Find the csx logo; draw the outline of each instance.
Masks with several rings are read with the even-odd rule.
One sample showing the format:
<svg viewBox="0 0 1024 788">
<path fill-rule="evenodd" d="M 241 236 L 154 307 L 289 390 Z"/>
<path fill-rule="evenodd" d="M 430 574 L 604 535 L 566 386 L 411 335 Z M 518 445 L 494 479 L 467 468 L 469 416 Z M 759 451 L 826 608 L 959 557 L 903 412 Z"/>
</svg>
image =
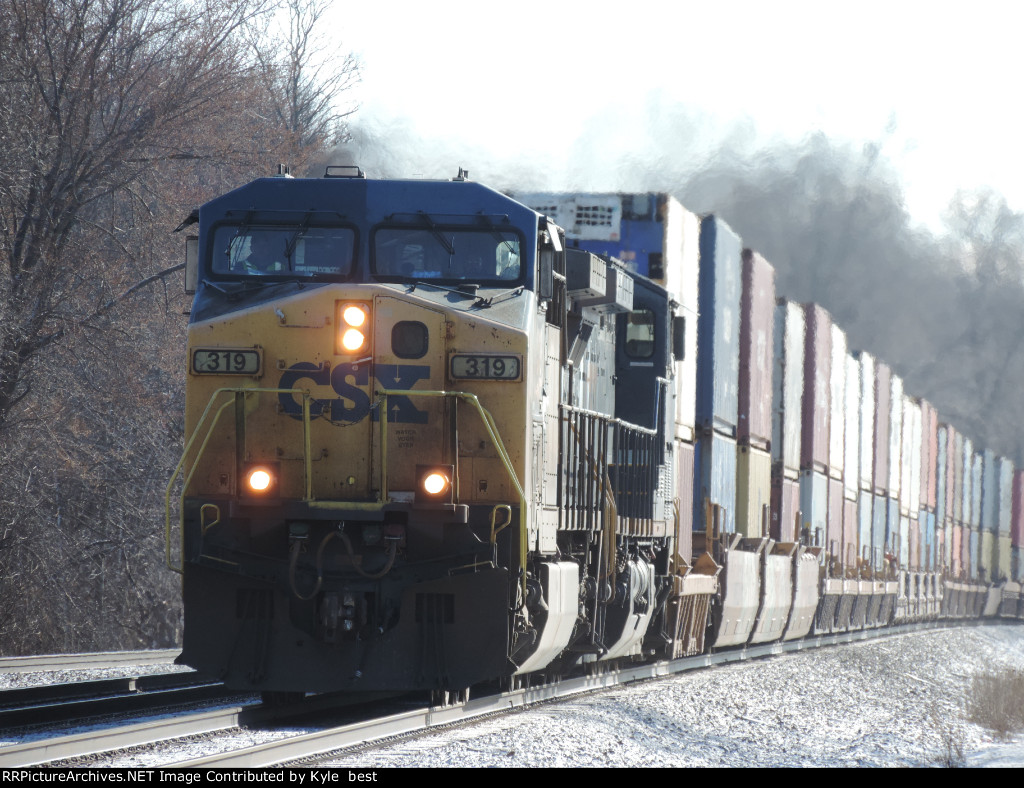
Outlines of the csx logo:
<svg viewBox="0 0 1024 788">
<path fill-rule="evenodd" d="M 361 387 L 368 387 L 370 380 L 369 364 L 343 363 L 329 370 L 308 362 L 299 362 L 282 374 L 278 387 L 283 389 L 302 388 L 300 381 L 310 381 L 319 386 L 330 386 L 339 397 L 335 399 L 311 399 L 310 407 L 311 418 L 327 413 L 332 421 L 356 422 L 370 414 L 371 401 L 369 393 Z M 404 390 L 412 389 L 418 380 L 430 378 L 430 367 L 425 365 L 402 365 L 376 364 L 374 368 L 374 377 L 380 388 Z M 415 407 L 407 396 L 393 396 L 388 399 L 388 418 L 390 422 L 421 424 L 427 424 L 427 413 Z M 283 412 L 301 420 L 302 412 L 301 400 L 288 393 L 279 393 L 279 401 Z M 375 409 L 372 414 L 374 422 L 379 419 L 379 412 Z"/>
</svg>

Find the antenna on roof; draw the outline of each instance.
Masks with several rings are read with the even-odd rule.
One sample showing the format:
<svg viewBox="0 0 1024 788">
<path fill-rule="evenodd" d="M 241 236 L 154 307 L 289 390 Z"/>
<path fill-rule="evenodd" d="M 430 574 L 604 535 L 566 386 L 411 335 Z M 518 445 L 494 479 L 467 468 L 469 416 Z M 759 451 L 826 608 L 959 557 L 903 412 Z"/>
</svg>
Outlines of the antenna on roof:
<svg viewBox="0 0 1024 788">
<path fill-rule="evenodd" d="M 457 181 L 465 181 L 469 179 L 469 175 L 468 170 L 466 170 L 460 166 L 458 169 L 458 175 L 452 180 Z"/>
</svg>

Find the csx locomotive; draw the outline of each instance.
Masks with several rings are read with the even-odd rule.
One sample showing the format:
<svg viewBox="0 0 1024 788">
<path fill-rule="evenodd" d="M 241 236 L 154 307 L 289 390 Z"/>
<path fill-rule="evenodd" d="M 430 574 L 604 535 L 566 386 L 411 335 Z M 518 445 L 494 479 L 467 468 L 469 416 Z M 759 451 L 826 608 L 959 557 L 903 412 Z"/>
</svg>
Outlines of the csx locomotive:
<svg viewBox="0 0 1024 788">
<path fill-rule="evenodd" d="M 952 541 L 902 555 L 901 507 L 885 484 L 860 497 L 852 460 L 853 521 L 828 515 L 832 466 L 791 459 L 807 409 L 830 406 L 807 361 L 823 338 L 804 307 L 776 302 L 770 268 L 715 217 L 697 218 L 667 195 L 521 195 L 517 200 L 460 176 L 448 181 L 372 180 L 350 167 L 330 167 L 322 179 L 262 178 L 204 204 L 184 225 L 199 224 L 187 247 L 186 281 L 195 296 L 189 323 L 185 453 L 168 489 L 167 562 L 182 573 L 185 623 L 182 663 L 273 700 L 308 691 L 459 690 L 484 682 L 516 683 L 532 673 L 554 676 L 627 660 L 672 658 L 718 648 L 918 617 L 980 614 L 996 586 L 952 563 Z M 998 609 L 1018 615 L 1019 585 L 1001 582 Z M 806 402 L 787 400 L 782 379 L 794 379 Z M 943 467 L 953 479 L 952 431 Z M 875 510 L 883 515 L 880 535 L 870 529 Z"/>
</svg>

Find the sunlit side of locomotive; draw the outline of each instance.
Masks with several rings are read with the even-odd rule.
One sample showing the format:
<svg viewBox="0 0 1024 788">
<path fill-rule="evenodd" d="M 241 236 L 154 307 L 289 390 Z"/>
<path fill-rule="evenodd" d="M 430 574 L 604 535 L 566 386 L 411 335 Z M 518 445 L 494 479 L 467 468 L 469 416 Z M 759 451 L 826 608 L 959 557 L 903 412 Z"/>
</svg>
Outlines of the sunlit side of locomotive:
<svg viewBox="0 0 1024 788">
<path fill-rule="evenodd" d="M 491 190 L 460 178 L 449 182 L 370 181 L 360 176 L 317 179 L 263 178 L 202 206 L 198 214 L 197 293 L 190 324 L 181 555 L 185 612 L 183 662 L 238 685 L 278 692 L 464 687 L 514 672 L 513 649 L 537 642 L 536 626 L 509 616 L 528 592 L 526 552 L 538 540 L 522 481 L 536 476 L 535 460 L 553 447 L 533 434 L 543 422 L 530 412 L 546 393 L 545 303 L 559 236 L 538 214 Z"/>
</svg>

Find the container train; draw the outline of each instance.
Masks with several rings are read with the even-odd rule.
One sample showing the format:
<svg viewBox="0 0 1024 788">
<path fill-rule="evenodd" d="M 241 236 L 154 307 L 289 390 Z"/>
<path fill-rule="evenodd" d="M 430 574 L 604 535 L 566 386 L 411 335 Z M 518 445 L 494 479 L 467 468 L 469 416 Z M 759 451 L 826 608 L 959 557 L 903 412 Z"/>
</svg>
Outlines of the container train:
<svg viewBox="0 0 1024 788">
<path fill-rule="evenodd" d="M 731 647 L 938 617 L 1024 616 L 1021 591 L 1024 473 L 940 420 L 932 405 L 907 393 L 897 372 L 867 352 L 853 352 L 825 309 L 776 297 L 773 267 L 716 216 L 697 217 L 667 194 L 502 194 L 460 175 L 449 181 L 373 180 L 354 167 L 329 167 L 323 178 L 272 177 L 257 180 L 202 205 L 181 227 L 199 226 L 186 245 L 186 288 L 195 294 L 188 330 L 185 452 L 167 493 L 167 560 L 182 576 L 185 623 L 181 662 L 275 701 L 311 691 L 458 691 L 486 682 L 504 686 L 637 660 L 668 659 Z"/>
</svg>

